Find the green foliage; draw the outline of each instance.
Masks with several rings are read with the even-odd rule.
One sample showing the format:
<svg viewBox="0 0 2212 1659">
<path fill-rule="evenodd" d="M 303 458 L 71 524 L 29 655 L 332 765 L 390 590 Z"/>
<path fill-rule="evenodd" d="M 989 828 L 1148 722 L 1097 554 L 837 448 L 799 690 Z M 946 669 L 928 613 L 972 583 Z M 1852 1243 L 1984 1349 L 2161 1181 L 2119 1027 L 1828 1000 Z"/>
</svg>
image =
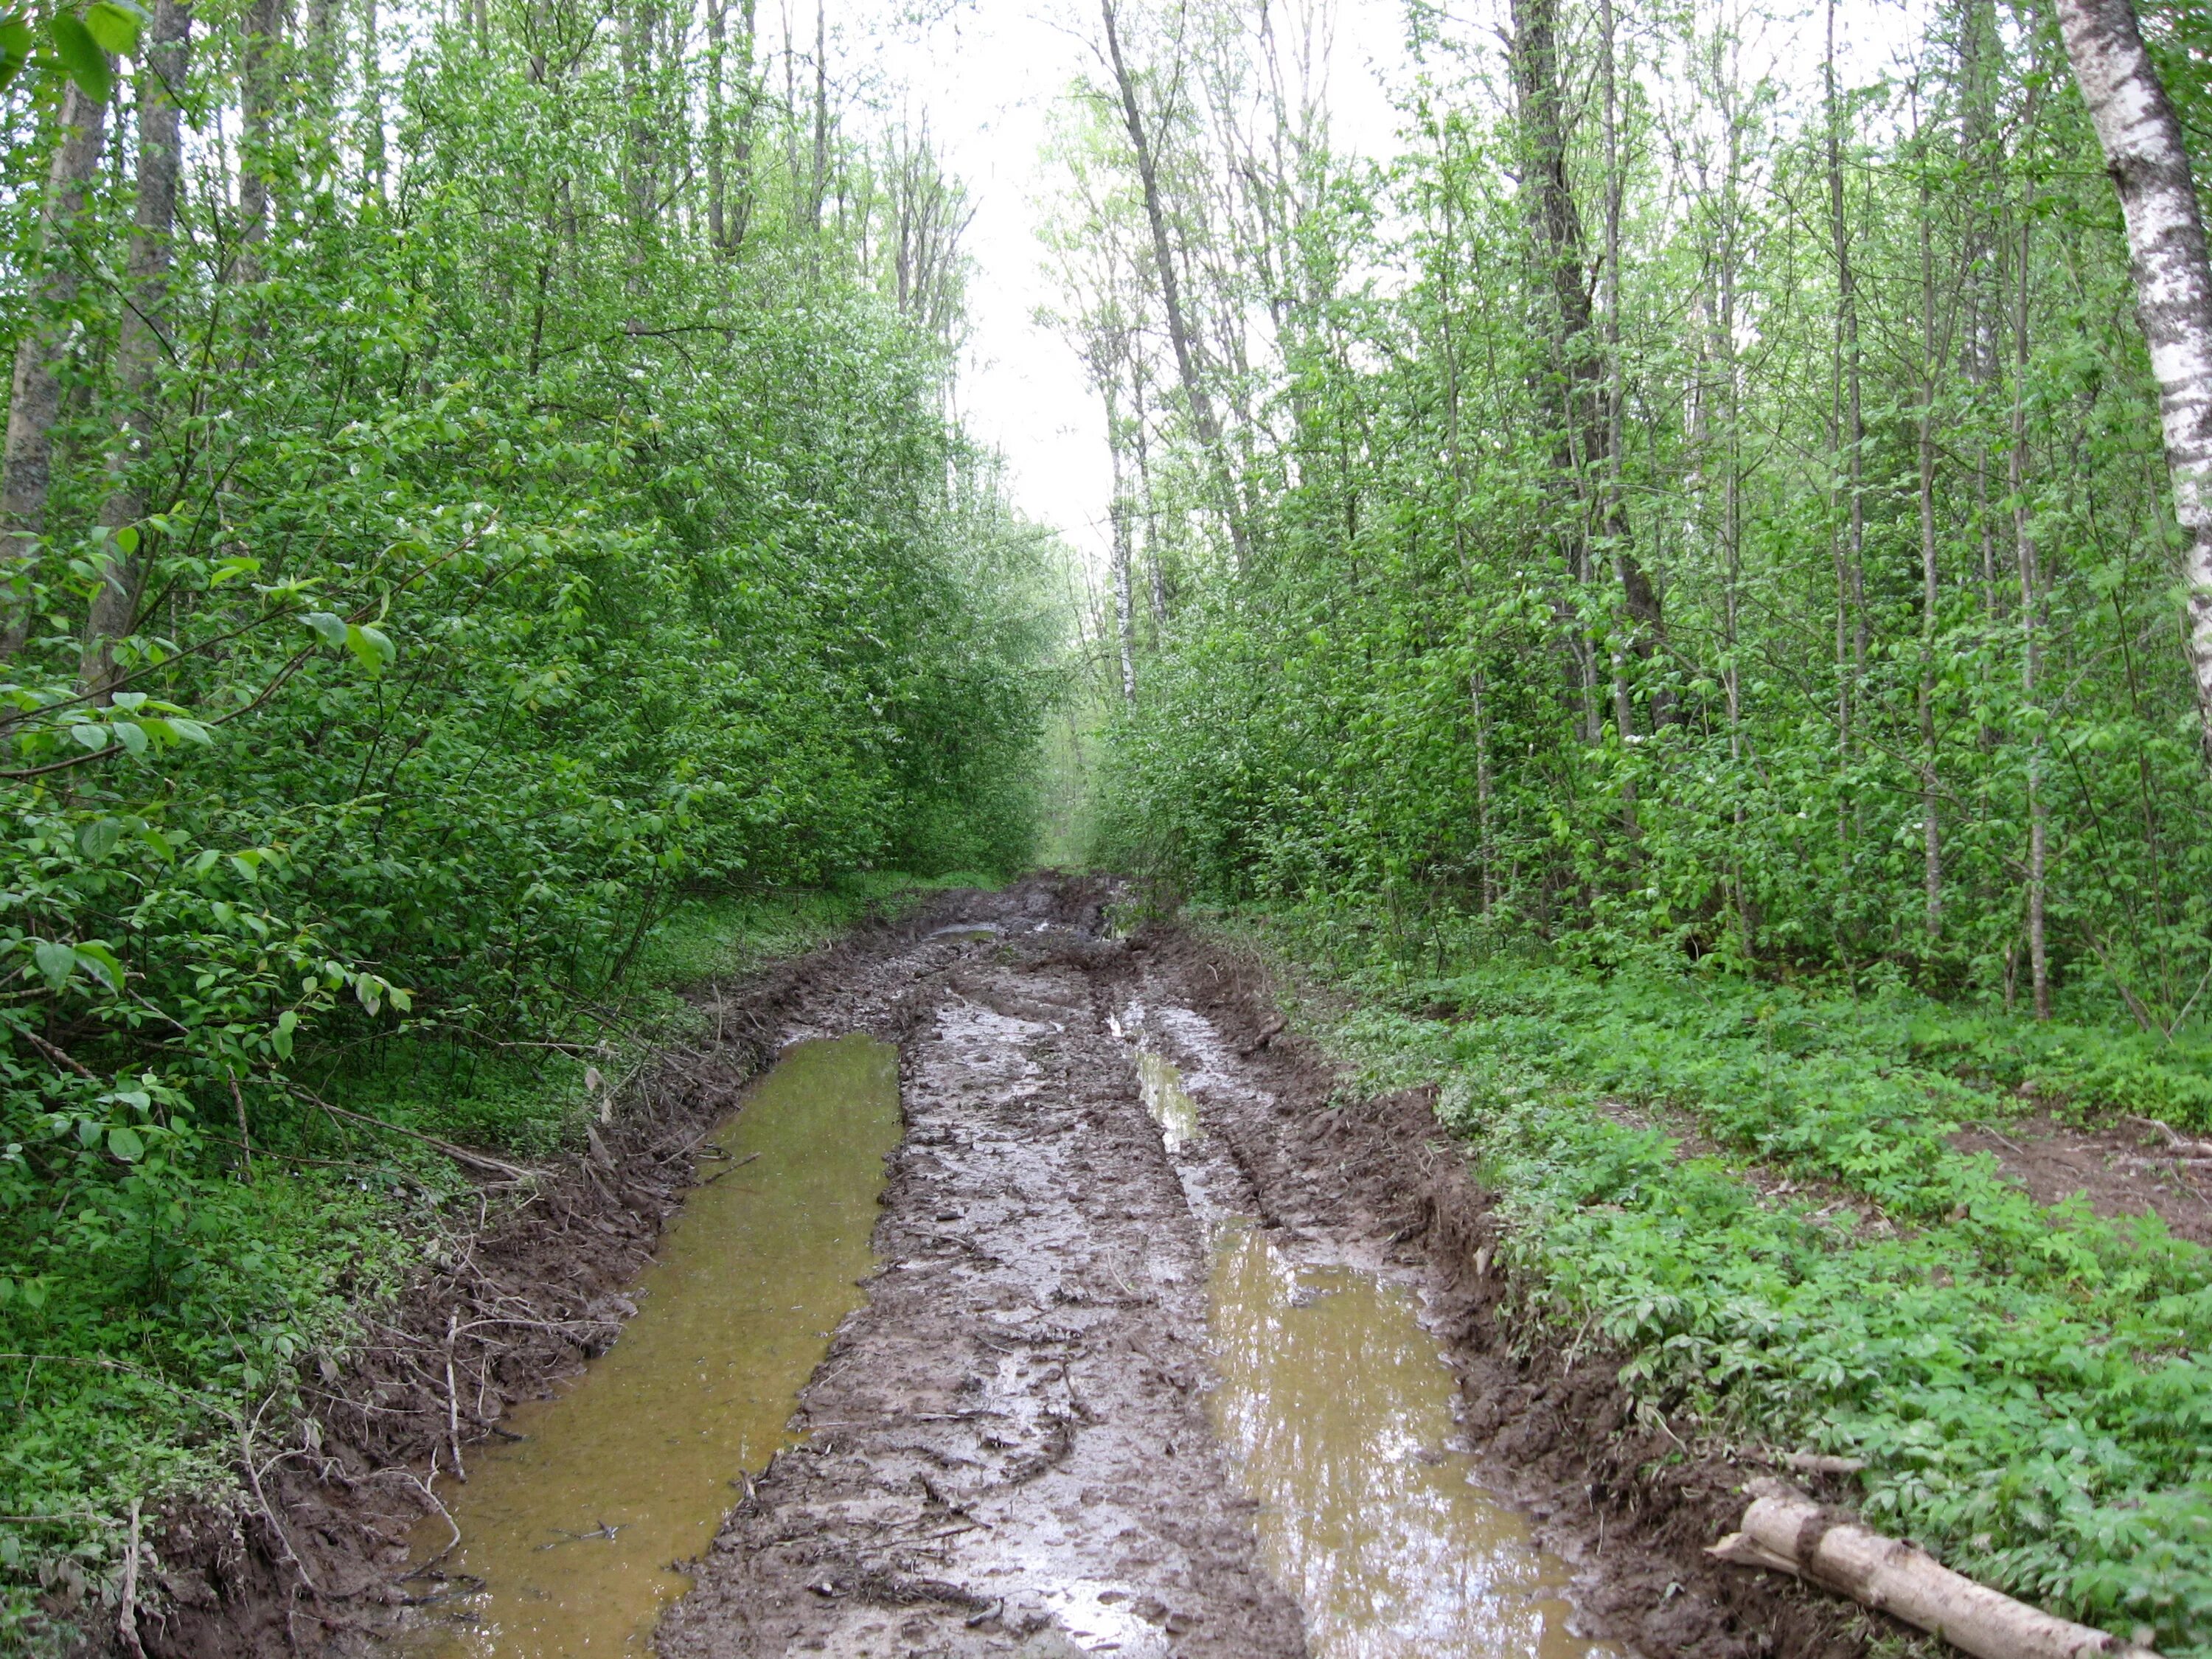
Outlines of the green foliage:
<svg viewBox="0 0 2212 1659">
<path fill-rule="evenodd" d="M 2198 1357 L 2212 1336 L 2212 1254 L 2168 1236 L 2156 1221 L 2102 1222 L 2077 1202 L 2047 1210 L 2001 1178 L 1988 1156 L 1956 1152 L 1949 1137 L 1962 1120 L 2007 1123 L 2021 1103 L 1946 1067 L 2006 1048 L 1993 1020 L 1964 1031 L 1938 1005 L 1901 988 L 1869 1000 L 1810 995 L 1649 965 L 1601 975 L 1499 953 L 1470 972 L 1353 976 L 1372 1000 L 1338 1034 L 1380 1079 L 1444 1077 L 1440 1117 L 1468 1139 L 1510 1217 L 1506 1256 L 1519 1305 L 1572 1340 L 1601 1340 L 1623 1358 L 1622 1381 L 1644 1406 L 1718 1431 L 1864 1459 L 1863 1510 L 1883 1528 L 1925 1544 L 1960 1571 L 2123 1635 L 2148 1626 L 2164 1653 L 2212 1653 L 2212 1472 L 2203 1429 L 2212 1419 L 2212 1375 Z M 1268 933 L 1310 954 L 1316 932 L 1277 926 Z"/>
</svg>

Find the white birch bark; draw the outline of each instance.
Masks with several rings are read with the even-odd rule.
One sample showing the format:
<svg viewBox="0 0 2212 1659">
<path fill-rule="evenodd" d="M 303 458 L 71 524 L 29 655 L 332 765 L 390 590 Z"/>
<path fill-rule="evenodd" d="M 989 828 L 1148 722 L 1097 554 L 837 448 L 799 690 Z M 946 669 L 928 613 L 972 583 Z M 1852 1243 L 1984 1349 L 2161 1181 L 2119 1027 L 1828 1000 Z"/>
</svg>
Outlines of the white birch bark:
<svg viewBox="0 0 2212 1659">
<path fill-rule="evenodd" d="M 2189 647 L 2209 759 L 2212 759 L 2212 266 L 2181 125 L 2144 46 L 2131 0 L 2058 0 L 2058 17 L 2072 68 L 2094 126 L 2123 209 L 2140 318 L 2160 391 L 2162 423 L 2178 518 L 2191 540 L 2187 557 Z"/>
</svg>

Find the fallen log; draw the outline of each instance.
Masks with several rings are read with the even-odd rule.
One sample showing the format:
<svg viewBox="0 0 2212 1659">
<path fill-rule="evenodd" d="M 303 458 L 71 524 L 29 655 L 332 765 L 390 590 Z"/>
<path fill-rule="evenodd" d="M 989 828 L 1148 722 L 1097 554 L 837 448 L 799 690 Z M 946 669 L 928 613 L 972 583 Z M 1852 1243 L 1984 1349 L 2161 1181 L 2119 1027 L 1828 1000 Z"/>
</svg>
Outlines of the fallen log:
<svg viewBox="0 0 2212 1659">
<path fill-rule="evenodd" d="M 1777 1482 L 1756 1497 L 1743 1516 L 1741 1529 L 1707 1551 L 1723 1561 L 1788 1572 L 1903 1620 L 1981 1659 L 2158 1659 L 2150 1650 L 2097 1630 L 2052 1616 L 1951 1571 L 1915 1547 L 1883 1536 Z"/>
</svg>

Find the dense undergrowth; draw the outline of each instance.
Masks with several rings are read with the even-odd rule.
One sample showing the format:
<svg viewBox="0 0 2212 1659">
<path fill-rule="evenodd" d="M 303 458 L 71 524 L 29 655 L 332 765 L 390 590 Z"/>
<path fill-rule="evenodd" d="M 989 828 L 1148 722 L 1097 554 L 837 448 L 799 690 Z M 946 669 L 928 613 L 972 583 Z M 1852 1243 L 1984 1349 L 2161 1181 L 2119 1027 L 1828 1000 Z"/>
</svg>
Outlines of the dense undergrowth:
<svg viewBox="0 0 2212 1659">
<path fill-rule="evenodd" d="M 1376 1085 L 1442 1079 L 1439 1117 L 1464 1138 L 1511 1220 L 1505 1256 L 1521 1308 L 1581 1347 L 1614 1354 L 1638 1401 L 1715 1437 L 1863 1458 L 1863 1511 L 1985 1582 L 2125 1635 L 2148 1631 L 2168 1655 L 2212 1653 L 2212 1255 L 2145 1220 L 2101 1221 L 2077 1202 L 2047 1209 L 2002 1179 L 1988 1155 L 1955 1151 L 1950 1136 L 1963 1123 L 2004 1125 L 2039 1107 L 2093 1119 L 2155 1109 L 2203 1128 L 2203 1056 L 2148 1044 L 2132 1031 L 2048 1028 L 1944 1006 L 1898 984 L 1873 994 L 1763 985 L 1652 958 L 1601 973 L 1523 949 L 1408 963 L 1349 952 L 1344 920 L 1246 912 L 1229 923 L 1353 994 L 1333 1034 Z"/>
</svg>

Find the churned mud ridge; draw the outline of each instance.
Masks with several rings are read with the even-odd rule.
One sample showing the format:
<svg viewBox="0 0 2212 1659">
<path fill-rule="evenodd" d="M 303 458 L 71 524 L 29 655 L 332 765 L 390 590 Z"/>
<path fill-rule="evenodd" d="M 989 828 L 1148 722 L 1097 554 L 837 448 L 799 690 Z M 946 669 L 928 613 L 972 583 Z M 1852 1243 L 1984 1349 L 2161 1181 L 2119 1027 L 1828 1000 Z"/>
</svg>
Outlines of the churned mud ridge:
<svg viewBox="0 0 2212 1659">
<path fill-rule="evenodd" d="M 539 1395 L 611 1343 L 635 1308 L 626 1297 L 692 1180 L 699 1142 L 793 1032 L 812 1024 L 900 1036 L 916 983 L 962 951 L 932 935 L 948 916 L 1085 905 L 1085 894 L 1028 884 L 999 894 L 937 894 L 896 921 L 866 922 L 830 945 L 730 986 L 708 986 L 693 994 L 714 1027 L 701 1048 L 672 1052 L 624 1092 L 609 1124 L 594 1129 L 589 1154 L 567 1159 L 524 1197 L 487 1188 L 471 1213 L 449 1216 L 450 1237 L 429 1273 L 370 1316 L 366 1344 L 341 1364 L 320 1358 L 302 1373 L 305 1410 L 290 1420 L 248 1423 L 239 1434 L 240 1502 L 184 1504 L 149 1529 L 159 1567 L 141 1591 L 141 1637 L 151 1659 L 199 1659 L 369 1650 L 398 1610 L 437 1586 L 404 1579 L 415 1528 L 437 1510 L 423 1477 L 466 1462 L 471 1444 L 492 1435 L 507 1403 Z M 86 1639 L 93 1651 L 118 1648 L 111 1618 Z"/>
<path fill-rule="evenodd" d="M 1903 1627 L 1782 1577 L 1713 1563 L 1703 1550 L 1735 1527 L 1747 1501 L 1743 1483 L 1760 1469 L 1701 1448 L 1689 1426 L 1637 1420 L 1613 1360 L 1524 1312 L 1494 1262 L 1501 1226 L 1495 1203 L 1434 1117 L 1432 1090 L 1358 1098 L 1317 1044 L 1286 1030 L 1267 968 L 1244 953 L 1175 929 L 1153 928 L 1133 941 L 1144 978 L 1161 994 L 1203 1015 L 1242 1061 L 1243 1088 L 1194 1088 L 1207 1128 L 1227 1140 L 1264 1221 L 1289 1237 L 1324 1236 L 1344 1246 L 1364 1239 L 1387 1260 L 1419 1272 L 1461 1382 L 1463 1425 L 1493 1490 L 1516 1501 L 1534 1520 L 1540 1539 L 1576 1567 L 1577 1626 L 1650 1657 L 1856 1659 L 1880 1634 L 1906 1635 Z"/>
<path fill-rule="evenodd" d="M 1113 1030 L 1101 984 L 1127 976 L 1127 948 L 1060 927 L 1020 933 L 933 987 L 934 1014 L 908 1036 L 901 1075 L 908 1133 L 885 1194 L 868 1304 L 843 1322 L 794 1422 L 805 1438 L 754 1480 L 656 1638 L 664 1659 L 823 1652 L 842 1656 L 1077 1654 L 1069 1631 L 1116 1642 L 1121 1653 L 1284 1659 L 1305 1652 L 1300 1613 L 1258 1565 L 1250 1512 L 1203 1412 L 1209 1243 L 1141 1100 L 1131 1049 Z"/>
</svg>

